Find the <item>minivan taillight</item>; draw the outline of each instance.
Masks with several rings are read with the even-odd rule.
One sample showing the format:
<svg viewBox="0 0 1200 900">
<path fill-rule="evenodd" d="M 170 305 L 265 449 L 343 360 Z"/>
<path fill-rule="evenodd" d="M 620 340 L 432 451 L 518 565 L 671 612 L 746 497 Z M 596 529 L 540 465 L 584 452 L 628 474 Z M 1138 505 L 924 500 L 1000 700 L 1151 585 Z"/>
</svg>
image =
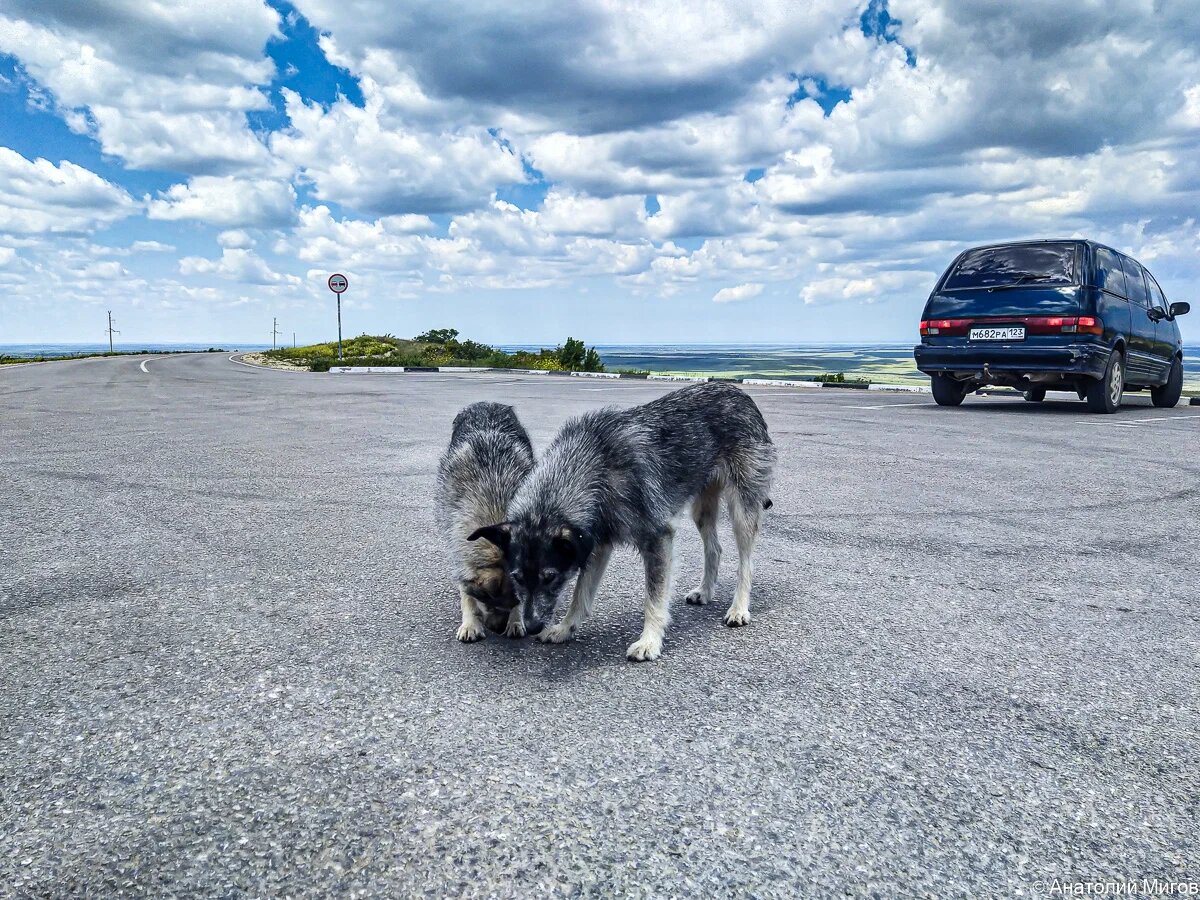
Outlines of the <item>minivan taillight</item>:
<svg viewBox="0 0 1200 900">
<path fill-rule="evenodd" d="M 1082 317 L 1070 316 L 1028 316 L 1018 318 L 1026 325 L 1028 333 L 1045 335 L 1067 333 L 1091 333 L 1098 334 L 1102 333 L 1102 327 L 1095 317 L 1086 316 Z"/>
<path fill-rule="evenodd" d="M 920 332 L 922 336 L 935 335 L 943 335 L 956 336 L 966 335 L 972 320 L 968 319 L 933 319 L 921 321 Z"/>
</svg>

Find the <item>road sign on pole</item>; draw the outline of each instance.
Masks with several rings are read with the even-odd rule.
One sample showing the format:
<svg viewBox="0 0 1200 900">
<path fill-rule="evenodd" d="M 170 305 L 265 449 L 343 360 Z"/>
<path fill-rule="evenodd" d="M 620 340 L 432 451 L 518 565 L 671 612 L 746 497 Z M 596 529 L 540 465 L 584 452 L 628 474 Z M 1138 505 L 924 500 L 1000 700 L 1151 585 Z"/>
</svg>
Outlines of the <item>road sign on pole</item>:
<svg viewBox="0 0 1200 900">
<path fill-rule="evenodd" d="M 329 277 L 327 284 L 330 290 L 334 292 L 337 297 L 338 341 L 338 357 L 339 361 L 343 359 L 342 344 L 341 309 L 340 302 L 342 293 L 346 291 L 348 287 L 348 281 L 346 277 L 338 272 Z"/>
</svg>

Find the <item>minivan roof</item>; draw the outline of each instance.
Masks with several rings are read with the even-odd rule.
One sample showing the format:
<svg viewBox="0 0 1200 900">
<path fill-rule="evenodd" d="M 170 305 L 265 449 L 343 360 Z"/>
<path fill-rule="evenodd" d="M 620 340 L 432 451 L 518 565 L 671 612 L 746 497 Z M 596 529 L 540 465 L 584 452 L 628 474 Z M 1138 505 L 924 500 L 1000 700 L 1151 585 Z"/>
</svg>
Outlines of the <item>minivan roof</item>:
<svg viewBox="0 0 1200 900">
<path fill-rule="evenodd" d="M 1129 254 L 1115 249 L 1092 239 L 1072 237 L 1073 238 L 1049 238 L 991 242 L 970 247 L 965 251 L 1000 247 L 1045 244 L 1054 243 L 1058 244 L 1071 243 L 1085 244 L 1094 247 L 1102 247 L 1129 257 Z"/>
</svg>

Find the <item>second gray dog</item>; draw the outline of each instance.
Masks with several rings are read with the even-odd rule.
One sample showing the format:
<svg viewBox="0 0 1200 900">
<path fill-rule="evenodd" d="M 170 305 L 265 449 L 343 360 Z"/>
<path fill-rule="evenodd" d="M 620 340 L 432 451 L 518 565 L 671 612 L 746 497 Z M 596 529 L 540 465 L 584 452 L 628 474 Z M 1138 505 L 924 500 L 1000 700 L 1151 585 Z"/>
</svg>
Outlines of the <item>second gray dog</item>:
<svg viewBox="0 0 1200 900">
<path fill-rule="evenodd" d="M 703 606 L 713 598 L 721 551 L 716 530 L 720 499 L 726 499 L 739 552 L 738 579 L 733 601 L 723 620 L 731 627 L 748 624 L 753 552 L 763 510 L 771 505 L 768 495 L 776 456 L 764 419 L 753 400 L 740 389 L 722 382 L 687 387 L 633 409 L 602 409 L 568 421 L 517 492 L 506 520 L 478 529 L 467 539 L 484 538 L 501 551 L 516 595 L 547 622 L 569 577 L 578 572 L 572 600 L 562 621 L 541 631 L 540 640 L 555 643 L 567 642 L 588 615 L 613 546 L 632 543 L 641 553 L 645 567 L 647 592 L 642 636 L 626 652 L 631 661 L 654 660 L 660 655 L 667 622 L 674 519 L 688 506 L 704 542 L 705 562 L 702 583 L 686 600 Z"/>
<path fill-rule="evenodd" d="M 534 456 L 529 436 L 510 406 L 480 401 L 461 410 L 453 422 L 451 439 L 438 470 L 437 519 L 448 542 L 460 593 L 462 620 L 456 635 L 461 642 L 474 642 L 486 636 L 485 623 L 511 637 L 523 637 L 528 629 L 525 605 L 516 597 L 501 553 L 493 546 L 469 543 L 468 538 L 476 528 L 503 517 L 520 484 L 533 468 Z"/>
</svg>

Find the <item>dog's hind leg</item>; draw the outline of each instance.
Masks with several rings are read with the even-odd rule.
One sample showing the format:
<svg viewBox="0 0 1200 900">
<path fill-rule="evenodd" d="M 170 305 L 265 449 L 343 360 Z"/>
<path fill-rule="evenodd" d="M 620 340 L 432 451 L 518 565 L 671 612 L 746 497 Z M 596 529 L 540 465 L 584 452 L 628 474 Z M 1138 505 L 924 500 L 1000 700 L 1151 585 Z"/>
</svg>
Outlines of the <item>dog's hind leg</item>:
<svg viewBox="0 0 1200 900">
<path fill-rule="evenodd" d="M 701 585 L 686 596 L 686 603 L 693 605 L 707 605 L 713 599 L 722 552 L 717 533 L 717 524 L 722 485 L 718 480 L 714 479 L 694 502 L 692 508 L 692 515 L 702 538 L 704 553 L 704 571 Z"/>
<path fill-rule="evenodd" d="M 563 643 L 570 640 L 578 626 L 590 615 L 597 591 L 611 554 L 611 545 L 602 545 L 596 547 L 592 552 L 585 568 L 577 577 L 571 601 L 567 612 L 559 623 L 545 627 L 538 636 L 539 641 L 550 643 Z"/>
<path fill-rule="evenodd" d="M 460 594 L 462 617 L 462 622 L 456 633 L 456 638 L 461 642 L 469 643 L 481 640 L 486 636 L 486 631 L 479 613 L 476 601 L 460 588 Z"/>
<path fill-rule="evenodd" d="M 657 659 L 661 653 L 663 637 L 668 624 L 673 541 L 673 533 L 668 530 L 647 547 L 641 548 L 646 574 L 646 590 L 644 627 L 640 638 L 627 649 L 627 658 L 633 661 L 649 661 Z"/>
<path fill-rule="evenodd" d="M 733 602 L 724 617 L 725 624 L 731 627 L 746 625 L 751 621 L 749 606 L 753 568 L 752 554 L 758 535 L 762 512 L 761 502 L 755 495 L 734 489 L 727 492 L 728 504 L 739 555 L 737 582 Z"/>
</svg>

